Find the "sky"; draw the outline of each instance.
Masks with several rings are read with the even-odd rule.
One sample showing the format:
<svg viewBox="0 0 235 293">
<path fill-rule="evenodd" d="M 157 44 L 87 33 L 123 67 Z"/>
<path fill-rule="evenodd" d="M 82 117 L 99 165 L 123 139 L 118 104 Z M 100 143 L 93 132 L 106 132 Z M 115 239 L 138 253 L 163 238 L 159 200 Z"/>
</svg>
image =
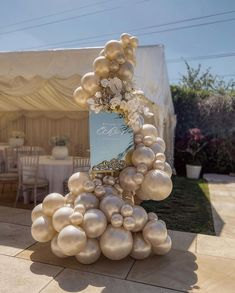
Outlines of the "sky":
<svg viewBox="0 0 235 293">
<path fill-rule="evenodd" d="M 127 32 L 137 36 L 141 45 L 163 44 L 165 48 L 165 54 L 170 82 L 177 83 L 179 79 L 186 70 L 183 59 L 194 57 L 227 54 L 234 54 L 228 57 L 189 61 L 190 66 L 197 67 L 200 62 L 204 70 L 210 67 L 213 74 L 219 75 L 226 80 L 235 79 L 235 0 L 229 0 L 111 0 L 19 0 L 1 0 L 0 17 L 0 51 L 17 51 L 85 47 L 103 46 L 105 42 L 111 39 L 118 39 L 121 33 Z M 205 16 L 226 13 L 226 14 L 207 17 Z M 191 19 L 201 17 L 201 19 Z"/>
</svg>

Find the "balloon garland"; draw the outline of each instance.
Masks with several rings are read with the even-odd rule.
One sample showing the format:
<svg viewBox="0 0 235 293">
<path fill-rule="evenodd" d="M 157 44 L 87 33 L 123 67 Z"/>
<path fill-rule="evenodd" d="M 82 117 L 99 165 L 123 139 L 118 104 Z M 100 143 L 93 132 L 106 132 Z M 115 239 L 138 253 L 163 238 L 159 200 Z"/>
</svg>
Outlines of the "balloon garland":
<svg viewBox="0 0 235 293">
<path fill-rule="evenodd" d="M 90 264 L 98 260 L 101 254 L 112 260 L 120 260 L 129 255 L 135 259 L 143 259 L 152 254 L 162 255 L 168 253 L 172 244 L 165 223 L 157 217 L 156 213 L 148 213 L 140 206 L 134 203 L 138 201 L 153 199 L 159 201 L 168 197 L 172 189 L 172 183 L 170 178 L 172 174 L 171 167 L 165 161 L 165 143 L 158 135 L 156 127 L 150 124 L 144 124 L 143 116 L 152 116 L 147 105 L 148 100 L 142 91 L 135 89 L 132 80 L 134 72 L 134 66 L 136 62 L 135 51 L 138 45 L 137 38 L 126 33 L 121 35 L 120 41 L 109 41 L 93 63 L 94 71 L 84 75 L 81 80 L 81 86 L 74 91 L 74 98 L 80 108 L 97 112 L 103 111 L 116 112 L 123 116 L 128 126 L 132 127 L 134 134 L 134 149 L 128 155 L 125 166 L 117 176 L 104 175 L 100 173 L 94 175 L 82 172 L 75 173 L 69 179 L 68 184 L 69 192 L 66 196 L 56 193 L 51 193 L 44 198 L 43 202 L 35 207 L 32 212 L 32 226 L 31 230 L 33 238 L 41 243 L 51 241 L 51 249 L 54 254 L 59 257 L 75 256 L 80 263 Z"/>
</svg>

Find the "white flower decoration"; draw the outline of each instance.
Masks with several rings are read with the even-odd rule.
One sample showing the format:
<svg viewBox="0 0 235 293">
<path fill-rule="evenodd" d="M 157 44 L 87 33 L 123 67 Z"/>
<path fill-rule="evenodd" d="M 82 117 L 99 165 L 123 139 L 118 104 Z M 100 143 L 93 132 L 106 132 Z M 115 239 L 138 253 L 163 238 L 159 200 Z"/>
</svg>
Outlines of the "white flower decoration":
<svg viewBox="0 0 235 293">
<path fill-rule="evenodd" d="M 105 89 L 109 84 L 109 80 L 107 79 L 103 79 L 101 80 L 101 84 Z"/>
<path fill-rule="evenodd" d="M 126 92 L 125 95 L 125 99 L 128 100 L 132 99 L 132 95 L 130 93 Z"/>
<path fill-rule="evenodd" d="M 110 100 L 110 105 L 111 109 L 115 109 L 116 107 L 120 105 L 121 101 L 121 99 L 120 98 L 115 96 L 115 97 Z"/>
<path fill-rule="evenodd" d="M 95 104 L 95 102 L 93 98 L 89 98 L 87 101 L 87 104 L 91 105 Z"/>
<path fill-rule="evenodd" d="M 102 93 L 99 91 L 98 90 L 95 94 L 96 99 L 97 98 L 101 98 L 102 97 Z"/>
</svg>

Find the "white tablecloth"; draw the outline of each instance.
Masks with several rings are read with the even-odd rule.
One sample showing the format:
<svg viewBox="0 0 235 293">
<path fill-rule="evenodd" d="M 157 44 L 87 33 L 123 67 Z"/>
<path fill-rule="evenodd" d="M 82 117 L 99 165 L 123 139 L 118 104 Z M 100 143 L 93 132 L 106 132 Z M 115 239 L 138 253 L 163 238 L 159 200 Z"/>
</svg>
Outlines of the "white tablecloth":
<svg viewBox="0 0 235 293">
<path fill-rule="evenodd" d="M 3 163 L 5 163 L 6 158 L 5 157 L 5 149 L 9 147 L 9 145 L 7 144 L 0 144 L 0 164 Z"/>
<path fill-rule="evenodd" d="M 41 178 L 47 179 L 49 182 L 49 189 L 50 193 L 53 192 L 57 192 L 63 194 L 63 182 L 64 180 L 69 178 L 72 174 L 73 169 L 72 171 L 73 162 L 72 157 L 68 157 L 67 159 L 63 160 L 56 160 L 52 157 L 48 156 L 40 156 L 39 159 L 39 166 L 38 177 Z"/>
</svg>

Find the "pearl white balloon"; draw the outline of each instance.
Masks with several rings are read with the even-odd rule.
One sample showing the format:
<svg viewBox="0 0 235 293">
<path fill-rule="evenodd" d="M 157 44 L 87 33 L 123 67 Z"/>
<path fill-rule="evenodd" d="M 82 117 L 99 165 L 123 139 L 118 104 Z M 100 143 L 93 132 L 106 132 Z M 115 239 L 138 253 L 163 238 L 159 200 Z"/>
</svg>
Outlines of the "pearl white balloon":
<svg viewBox="0 0 235 293">
<path fill-rule="evenodd" d="M 55 235 L 51 241 L 51 249 L 52 253 L 56 255 L 56 256 L 61 258 L 65 258 L 68 256 L 64 254 L 63 254 L 60 248 L 59 247 L 57 242 L 58 238 L 58 234 L 56 235 Z"/>
<path fill-rule="evenodd" d="M 163 162 L 160 160 L 156 160 L 153 164 L 153 169 L 164 170 L 164 166 L 165 166 L 164 162 Z"/>
<path fill-rule="evenodd" d="M 106 230 L 103 234 L 100 239 L 100 245 L 102 253 L 108 258 L 112 260 L 119 260 L 124 258 L 129 255 L 132 249 L 133 244 L 133 240 L 131 232 L 126 230 L 122 228 L 116 228 L 111 225 L 109 225 Z"/>
<path fill-rule="evenodd" d="M 89 192 L 93 192 L 95 188 L 95 185 L 93 181 L 90 180 L 86 181 L 83 185 L 84 191 Z"/>
<path fill-rule="evenodd" d="M 161 160 L 159 161 L 165 162 L 166 158 L 165 154 L 163 153 L 158 153 L 155 155 L 155 159 L 157 160 Z"/>
<path fill-rule="evenodd" d="M 95 195 L 99 198 L 103 196 L 104 195 L 106 191 L 104 187 L 102 186 L 98 186 L 100 185 L 96 186 L 94 191 Z"/>
<path fill-rule="evenodd" d="M 145 165 L 147 164 L 141 163 L 136 166 L 136 170 L 137 172 L 142 174 L 145 175 L 147 173 L 148 169 L 149 168 Z"/>
<path fill-rule="evenodd" d="M 134 206 L 133 208 L 133 212 L 132 217 L 134 218 L 135 222 L 135 226 L 133 230 L 131 231 L 136 232 L 141 231 L 147 222 L 148 218 L 148 216 L 145 210 L 145 209 L 140 206 Z"/>
<path fill-rule="evenodd" d="M 38 204 L 38 205 L 34 207 L 33 211 L 32 209 L 31 218 L 32 222 L 33 222 L 39 217 L 44 215 L 42 205 L 42 203 Z"/>
<path fill-rule="evenodd" d="M 86 211 L 86 209 L 84 205 L 85 204 L 77 204 L 74 208 L 74 212 L 78 212 L 82 214 L 83 216 Z"/>
<path fill-rule="evenodd" d="M 99 200 L 98 199 L 94 194 L 86 192 L 82 193 L 76 198 L 76 199 L 74 203 L 75 206 L 79 204 L 85 205 L 84 206 L 86 210 L 91 209 L 98 208 L 99 204 Z"/>
<path fill-rule="evenodd" d="M 136 173 L 136 168 L 134 167 L 127 167 L 123 169 L 119 175 L 119 179 L 121 187 L 125 190 L 130 191 L 134 191 L 138 189 L 139 187 L 139 186 L 133 179 L 133 177 Z"/>
<path fill-rule="evenodd" d="M 85 247 L 79 254 L 75 255 L 76 258 L 80 263 L 85 264 L 91 264 L 95 262 L 99 259 L 101 252 L 101 251 L 98 240 L 94 239 L 87 239 L 87 242 Z"/>
<path fill-rule="evenodd" d="M 151 124 L 144 124 L 141 130 L 140 129 L 140 134 L 142 134 L 144 138 L 146 136 L 151 136 L 154 142 L 155 141 L 156 141 L 158 133 L 157 129 L 156 128 L 156 127 Z"/>
<path fill-rule="evenodd" d="M 151 245 L 147 242 L 144 239 L 141 232 L 137 232 L 139 233 L 135 233 L 133 237 L 133 247 L 131 253 L 131 257 L 132 257 L 139 260 L 147 258 L 151 253 Z"/>
<path fill-rule="evenodd" d="M 112 185 L 116 184 L 115 183 L 115 178 L 112 176 L 108 176 L 107 180 L 107 184 Z"/>
<path fill-rule="evenodd" d="M 124 202 L 120 197 L 112 195 L 106 195 L 108 196 L 104 197 L 100 203 L 100 208 L 106 216 L 109 223 L 111 220 L 111 218 L 113 214 L 118 213 L 120 212 L 121 208 L 124 204 Z"/>
<path fill-rule="evenodd" d="M 74 210 L 73 208 L 69 207 L 61 207 L 55 212 L 52 218 L 52 222 L 54 229 L 58 232 L 59 232 L 66 226 L 70 224 L 70 216 L 73 214 Z"/>
<path fill-rule="evenodd" d="M 76 195 L 72 194 L 73 193 L 68 193 L 65 197 L 66 201 L 66 205 L 67 204 L 73 205 L 76 198 Z"/>
<path fill-rule="evenodd" d="M 52 193 L 48 195 L 43 199 L 42 206 L 44 214 L 48 216 L 52 216 L 56 210 L 65 205 L 66 201 L 65 197 L 58 193 Z"/>
<path fill-rule="evenodd" d="M 31 230 L 32 237 L 37 241 L 40 242 L 47 242 L 51 240 L 54 236 L 56 233 L 52 225 L 52 222 L 50 218 L 46 216 L 41 216 L 36 219 L 35 220 L 32 225 Z"/>
<path fill-rule="evenodd" d="M 85 232 L 82 228 L 76 226 L 70 225 L 69 225 L 65 227 L 59 232 L 57 243 L 63 254 L 70 256 L 76 255 L 84 249 L 86 245 L 87 239 Z"/>
<path fill-rule="evenodd" d="M 172 170 L 170 165 L 166 162 L 165 161 L 164 168 L 164 172 L 166 172 L 170 178 L 172 175 Z"/>
<path fill-rule="evenodd" d="M 139 185 L 142 184 L 142 183 L 144 179 L 144 175 L 140 173 L 136 173 L 133 177 L 133 179 L 135 182 L 135 183 Z"/>
<path fill-rule="evenodd" d="M 145 240 L 145 241 L 149 243 L 153 246 L 157 246 L 165 242 L 167 237 L 167 230 L 165 225 L 161 222 L 157 220 L 150 220 L 145 226 L 143 230 L 143 237 Z"/>
<path fill-rule="evenodd" d="M 134 218 L 130 216 L 131 217 L 125 217 L 123 221 L 123 226 L 126 230 L 131 231 L 135 228 L 135 223 L 136 225 Z"/>
<path fill-rule="evenodd" d="M 124 53 L 123 48 L 121 42 L 114 40 L 112 40 L 110 41 L 105 44 L 105 48 L 104 48 L 106 56 L 108 59 L 113 60 L 117 58 L 117 57 L 120 53 L 122 54 Z"/>
<path fill-rule="evenodd" d="M 108 185 L 104 185 L 105 193 L 105 195 L 118 195 L 118 191 L 112 186 Z"/>
<path fill-rule="evenodd" d="M 89 209 L 84 215 L 82 226 L 86 233 L 87 237 L 92 238 L 96 238 L 102 235 L 106 228 L 107 224 L 107 220 L 105 215 L 101 210 L 97 209 Z"/>
<path fill-rule="evenodd" d="M 75 211 L 70 217 L 70 220 L 71 224 L 75 225 L 76 226 L 80 225 L 83 221 L 83 214 L 80 212 Z"/>
<path fill-rule="evenodd" d="M 172 190 L 172 182 L 169 176 L 164 172 L 160 170 L 151 170 L 146 174 L 143 182 L 141 186 L 141 189 L 145 196 L 150 198 L 150 199 L 159 201 L 164 199 L 168 197 L 170 194 Z"/>
<path fill-rule="evenodd" d="M 97 186 L 101 186 L 102 184 L 102 180 L 98 178 L 94 178 L 96 179 L 93 179 L 93 181 L 96 187 Z"/>
<path fill-rule="evenodd" d="M 89 72 L 84 75 L 81 80 L 81 85 L 84 90 L 90 95 L 94 95 L 96 92 L 100 90 L 99 81 L 99 77 L 93 72 Z"/>
<path fill-rule="evenodd" d="M 150 200 L 151 198 L 146 195 L 141 188 L 136 191 L 136 195 L 139 199 L 143 201 L 146 200 Z"/>
<path fill-rule="evenodd" d="M 111 218 L 111 222 L 112 226 L 117 228 L 122 226 L 123 224 L 123 216 L 119 214 L 113 214 Z"/>
<path fill-rule="evenodd" d="M 164 153 L 165 149 L 163 148 L 162 147 L 159 143 L 155 142 L 156 143 L 153 143 L 150 147 L 153 151 L 155 154 L 160 153 Z"/>
<path fill-rule="evenodd" d="M 120 195 L 121 194 L 123 193 L 123 189 L 119 184 L 115 184 L 114 187 Z"/>
<path fill-rule="evenodd" d="M 161 147 L 164 151 L 163 152 L 164 154 L 166 147 L 166 145 L 163 139 L 159 137 L 157 137 L 156 142 L 157 144 L 161 146 Z"/>
<path fill-rule="evenodd" d="M 83 188 L 84 183 L 88 181 L 90 178 L 88 174 L 89 173 L 82 172 L 79 172 L 75 173 L 69 178 L 68 183 L 68 187 L 71 193 L 75 195 L 77 195 L 82 192 L 84 191 L 84 186 Z"/>
<path fill-rule="evenodd" d="M 149 146 L 151 146 L 154 142 L 154 138 L 153 140 L 152 136 L 145 136 L 143 139 L 143 141 L 144 145 L 148 147 Z"/>
<path fill-rule="evenodd" d="M 133 154 L 132 155 L 132 162 L 134 166 L 137 166 L 142 163 L 146 165 L 149 169 L 151 168 L 153 163 L 155 159 L 155 155 L 153 151 L 148 147 L 147 147 L 143 146 L 145 147 L 140 147 L 134 150 Z"/>
<path fill-rule="evenodd" d="M 158 216 L 153 212 L 149 212 L 148 215 L 148 219 L 149 221 L 154 220 L 158 220 Z"/>
<path fill-rule="evenodd" d="M 170 236 L 168 235 L 165 241 L 161 244 L 157 246 L 153 246 L 152 248 L 152 252 L 157 255 L 164 255 L 168 253 L 171 249 L 172 245 L 172 242 Z"/>
<path fill-rule="evenodd" d="M 124 217 L 129 217 L 133 215 L 133 207 L 129 204 L 124 204 L 121 209 L 121 215 Z"/>
</svg>

